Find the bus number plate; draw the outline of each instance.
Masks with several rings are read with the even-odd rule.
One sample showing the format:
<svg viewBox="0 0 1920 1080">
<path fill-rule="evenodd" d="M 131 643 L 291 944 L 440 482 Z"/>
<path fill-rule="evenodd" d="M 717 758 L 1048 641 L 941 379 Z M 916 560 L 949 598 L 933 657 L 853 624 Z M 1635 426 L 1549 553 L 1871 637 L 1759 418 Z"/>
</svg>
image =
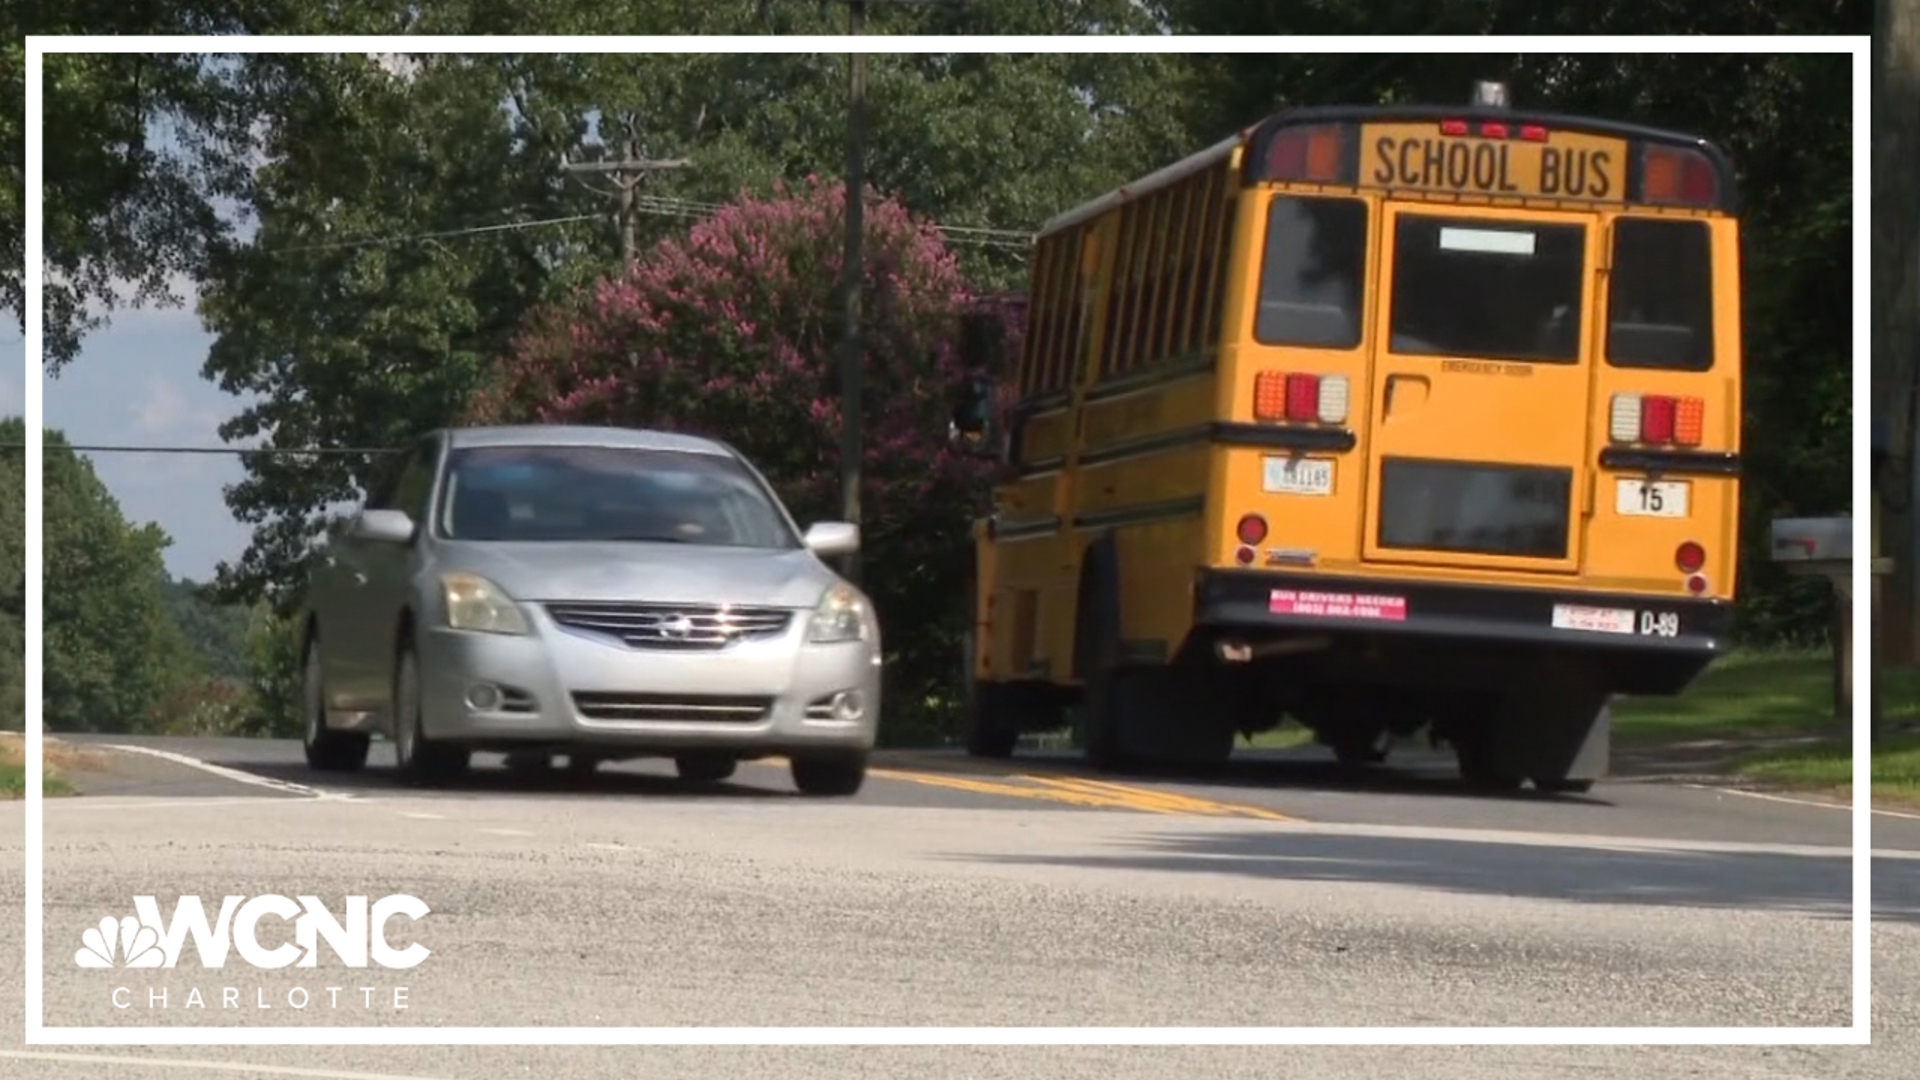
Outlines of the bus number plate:
<svg viewBox="0 0 1920 1080">
<path fill-rule="evenodd" d="M 1264 462 L 1263 488 L 1269 493 L 1317 496 L 1332 495 L 1334 464 L 1331 460 L 1321 460 L 1280 456 L 1268 456 Z"/>
<path fill-rule="evenodd" d="M 1623 516 L 1641 516 L 1671 518 L 1685 518 L 1689 512 L 1688 486 L 1685 482 L 1619 479 L 1616 486 L 1616 512 Z"/>
</svg>

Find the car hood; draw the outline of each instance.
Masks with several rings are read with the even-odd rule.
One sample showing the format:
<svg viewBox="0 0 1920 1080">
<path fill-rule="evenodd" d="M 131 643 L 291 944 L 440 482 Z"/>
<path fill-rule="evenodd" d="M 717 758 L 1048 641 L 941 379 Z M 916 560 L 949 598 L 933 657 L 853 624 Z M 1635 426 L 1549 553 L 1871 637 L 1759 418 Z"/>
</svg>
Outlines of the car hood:
<svg viewBox="0 0 1920 1080">
<path fill-rule="evenodd" d="M 737 604 L 812 609 L 839 577 L 805 549 L 774 550 L 649 543 L 534 543 L 449 544 L 438 561 L 441 571 L 464 570 L 486 578 L 520 601 L 624 601 L 693 604 Z"/>
</svg>

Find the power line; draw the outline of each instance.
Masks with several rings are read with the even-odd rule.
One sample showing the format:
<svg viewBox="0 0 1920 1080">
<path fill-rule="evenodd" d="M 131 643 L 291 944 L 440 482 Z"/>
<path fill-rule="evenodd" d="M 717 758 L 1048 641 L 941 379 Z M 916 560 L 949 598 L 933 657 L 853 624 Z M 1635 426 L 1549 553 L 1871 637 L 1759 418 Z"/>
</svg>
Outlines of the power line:
<svg viewBox="0 0 1920 1080">
<path fill-rule="evenodd" d="M 413 241 L 445 239 L 605 219 L 605 214 L 583 214 L 524 222 L 511 222 L 438 231 L 326 242 L 313 244 L 255 248 L 256 252 L 267 254 L 286 254 L 328 250 L 336 250 L 404 243 Z"/>
<path fill-rule="evenodd" d="M 44 449 L 91 453 L 126 453 L 281 456 L 331 456 L 384 455 L 402 452 L 403 448 L 370 448 L 348 447 L 304 448 L 264 447 L 254 448 L 196 446 L 44 444 Z M 23 450 L 27 444 L 23 442 L 0 443 L 0 449 Z"/>
<path fill-rule="evenodd" d="M 580 214 L 552 218 L 416 233 L 363 237 L 308 244 L 255 247 L 254 254 L 279 255 L 385 246 L 421 241 L 450 239 L 593 221 L 605 221 L 609 214 Z M 950 225 L 934 221 L 933 226 L 951 241 L 1025 250 L 1031 240 L 1032 232 L 986 226 Z M 650 195 L 634 192 L 633 213 L 696 219 L 710 215 L 724 208 L 722 204 Z"/>
</svg>

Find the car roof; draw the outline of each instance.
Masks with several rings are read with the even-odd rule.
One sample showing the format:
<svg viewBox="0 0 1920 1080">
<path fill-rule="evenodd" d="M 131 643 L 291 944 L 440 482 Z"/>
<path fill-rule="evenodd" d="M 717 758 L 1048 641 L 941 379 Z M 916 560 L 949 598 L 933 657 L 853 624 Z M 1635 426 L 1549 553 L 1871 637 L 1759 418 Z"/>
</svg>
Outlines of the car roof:
<svg viewBox="0 0 1920 1080">
<path fill-rule="evenodd" d="M 584 446 L 673 451 L 733 457 L 735 452 L 723 443 L 707 438 L 657 430 L 579 425 L 506 425 L 447 429 L 449 448 L 516 446 Z"/>
</svg>

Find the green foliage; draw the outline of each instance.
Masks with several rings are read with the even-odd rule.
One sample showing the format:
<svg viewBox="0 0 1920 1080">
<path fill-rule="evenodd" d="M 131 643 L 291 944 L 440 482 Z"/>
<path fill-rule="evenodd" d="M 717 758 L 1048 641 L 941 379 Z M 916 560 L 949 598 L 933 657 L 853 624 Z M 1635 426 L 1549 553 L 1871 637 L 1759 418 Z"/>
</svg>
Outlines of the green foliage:
<svg viewBox="0 0 1920 1080">
<path fill-rule="evenodd" d="M 24 454 L 17 450 L 0 450 L 0 730 L 24 730 L 24 630 L 25 594 L 24 523 L 25 495 Z M 0 420 L 0 443 L 18 442 L 23 438 L 24 422 L 16 416 Z"/>
<path fill-rule="evenodd" d="M 206 586 L 190 581 L 167 578 L 162 585 L 163 602 L 170 622 L 179 630 L 192 651 L 196 668 L 214 679 L 242 679 L 247 673 L 246 641 L 250 626 L 249 612 L 245 608 L 220 602 Z"/>
<path fill-rule="evenodd" d="M 164 575 L 161 553 L 169 540 L 155 525 L 131 527 L 89 463 L 70 450 L 60 432 L 49 430 L 45 436 L 43 485 L 44 619 L 43 718 L 47 730 L 121 732 L 150 730 L 162 705 L 192 666 L 190 646 L 167 618 L 162 591 Z M 0 441 L 20 439 L 23 427 L 18 420 L 0 425 Z"/>
<path fill-rule="evenodd" d="M 300 638 L 298 621 L 262 603 L 251 610 L 245 642 L 248 679 L 252 695 L 246 729 L 248 733 L 282 737 L 297 737 L 300 732 Z"/>
</svg>

